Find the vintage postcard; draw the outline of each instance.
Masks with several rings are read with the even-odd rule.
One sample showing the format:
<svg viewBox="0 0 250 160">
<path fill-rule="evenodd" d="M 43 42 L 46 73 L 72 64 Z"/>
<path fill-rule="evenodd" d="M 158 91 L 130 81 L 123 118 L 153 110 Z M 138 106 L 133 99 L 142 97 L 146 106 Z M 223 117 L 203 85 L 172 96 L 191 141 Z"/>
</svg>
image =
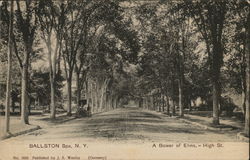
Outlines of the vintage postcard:
<svg viewBox="0 0 250 160">
<path fill-rule="evenodd" d="M 86 0 L 0 0 L 0 160 L 249 160 L 250 53 L 250 0 Z"/>
</svg>

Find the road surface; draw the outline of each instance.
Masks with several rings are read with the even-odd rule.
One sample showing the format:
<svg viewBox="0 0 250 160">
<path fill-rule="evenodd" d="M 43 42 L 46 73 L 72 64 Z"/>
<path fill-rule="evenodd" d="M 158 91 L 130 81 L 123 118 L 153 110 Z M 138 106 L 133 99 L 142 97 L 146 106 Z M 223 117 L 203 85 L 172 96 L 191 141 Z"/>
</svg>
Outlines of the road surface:
<svg viewBox="0 0 250 160">
<path fill-rule="evenodd" d="M 40 120 L 35 120 L 33 116 L 30 121 L 32 123 L 39 123 L 43 129 L 38 130 L 27 134 L 5 140 L 0 142 L 0 160 L 88 160 L 101 159 L 105 160 L 110 159 L 114 160 L 119 159 L 124 159 L 128 160 L 135 159 L 180 159 L 178 160 L 188 159 L 192 160 L 195 159 L 200 160 L 206 158 L 217 160 L 225 159 L 240 160 L 248 159 L 248 143 L 236 142 L 236 131 L 214 132 L 205 130 L 193 125 L 184 123 L 176 118 L 170 117 L 156 112 L 143 110 L 130 107 L 132 108 L 122 108 L 107 112 L 93 115 L 92 117 L 75 119 L 66 122 L 60 123 L 45 123 Z"/>
<path fill-rule="evenodd" d="M 107 112 L 94 115 L 89 118 L 84 118 L 76 119 L 60 124 L 52 124 L 34 132 L 11 138 L 15 140 L 15 142 L 21 141 L 22 142 L 26 141 L 29 142 L 43 140 L 51 140 L 56 141 L 71 140 L 100 141 L 109 141 L 132 142 L 160 142 L 164 141 L 169 142 L 236 142 L 236 131 L 209 131 L 181 121 L 176 118 L 166 116 L 160 113 L 140 109 L 133 107 L 128 108 L 122 108 Z"/>
</svg>

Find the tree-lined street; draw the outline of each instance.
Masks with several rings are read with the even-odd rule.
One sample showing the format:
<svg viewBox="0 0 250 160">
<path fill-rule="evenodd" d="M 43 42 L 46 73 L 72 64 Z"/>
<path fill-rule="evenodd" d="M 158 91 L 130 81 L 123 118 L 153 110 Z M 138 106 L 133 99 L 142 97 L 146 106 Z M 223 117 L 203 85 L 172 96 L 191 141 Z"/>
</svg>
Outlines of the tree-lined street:
<svg viewBox="0 0 250 160">
<path fill-rule="evenodd" d="M 158 141 L 189 142 L 217 141 L 224 142 L 249 141 L 250 67 L 250 0 L 182 0 L 178 1 L 160 0 L 137 1 L 117 0 L 90 0 L 68 1 L 40 0 L 2 0 L 0 4 L 0 95 L 1 131 L 0 138 L 4 139 L 30 132 L 30 133 L 13 138 L 18 141 L 32 141 L 48 139 L 61 141 L 68 139 L 96 141 L 101 140 L 107 141 L 150 142 Z M 40 127 L 41 129 L 31 132 Z"/>
</svg>

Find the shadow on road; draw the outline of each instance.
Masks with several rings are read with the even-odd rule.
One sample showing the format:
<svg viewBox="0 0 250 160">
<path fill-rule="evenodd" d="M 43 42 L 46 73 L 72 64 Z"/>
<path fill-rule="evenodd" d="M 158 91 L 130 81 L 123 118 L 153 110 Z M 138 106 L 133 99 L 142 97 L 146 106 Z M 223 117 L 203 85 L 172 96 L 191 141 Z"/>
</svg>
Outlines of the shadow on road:
<svg viewBox="0 0 250 160">
<path fill-rule="evenodd" d="M 78 136 L 92 138 L 107 138 L 117 140 L 138 139 L 149 139 L 157 134 L 179 133 L 190 134 L 201 134 L 205 132 L 198 129 L 191 128 L 187 125 L 176 123 L 177 119 L 171 119 L 170 117 L 168 122 L 156 114 L 148 113 L 148 112 L 132 108 L 127 108 L 125 109 L 120 109 L 115 112 L 117 113 L 105 114 L 97 115 L 96 117 L 88 119 L 83 127 L 77 130 L 71 131 Z M 79 122 L 81 121 L 79 118 Z"/>
</svg>

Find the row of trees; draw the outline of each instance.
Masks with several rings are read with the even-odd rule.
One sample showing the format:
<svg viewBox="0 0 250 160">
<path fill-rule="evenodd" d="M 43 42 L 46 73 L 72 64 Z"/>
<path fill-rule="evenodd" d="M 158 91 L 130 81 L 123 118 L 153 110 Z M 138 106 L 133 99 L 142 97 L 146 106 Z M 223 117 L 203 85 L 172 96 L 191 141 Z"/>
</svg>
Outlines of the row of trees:
<svg viewBox="0 0 250 160">
<path fill-rule="evenodd" d="M 167 114 L 175 114 L 175 106 L 179 107 L 179 116 L 184 116 L 184 106 L 191 109 L 191 102 L 193 102 L 199 97 L 207 103 L 212 106 L 213 120 L 213 124 L 218 125 L 223 101 L 222 94 L 233 91 L 235 93 L 242 94 L 242 104 L 241 109 L 245 118 L 245 134 L 249 136 L 249 36 L 249 18 L 250 14 L 249 9 L 249 2 L 245 1 L 213 1 L 188 0 L 184 1 L 166 1 L 137 4 L 141 7 L 135 7 L 134 11 L 138 17 L 138 31 L 140 39 L 142 43 L 142 53 L 139 58 L 139 64 L 137 86 L 136 96 L 139 97 L 139 105 L 145 108 L 151 108 L 155 105 L 159 111 L 164 111 L 165 105 Z"/>
<path fill-rule="evenodd" d="M 53 120 L 56 116 L 56 109 L 58 106 L 62 84 L 64 78 L 67 83 L 67 113 L 70 117 L 72 113 L 72 79 L 76 76 L 76 83 L 77 107 L 79 110 L 81 99 L 81 93 L 85 88 L 88 105 L 94 112 L 98 112 L 116 107 L 121 96 L 120 90 L 123 88 L 119 85 L 124 73 L 123 66 L 127 63 L 134 62 L 139 49 L 137 41 L 136 33 L 131 26 L 131 21 L 125 18 L 124 11 L 120 6 L 118 1 L 107 0 L 103 1 L 94 1 L 84 0 L 76 2 L 70 1 L 53 1 L 49 0 L 35 1 L 28 0 L 24 1 L 3 1 L 1 4 L 1 19 L 2 37 L 3 43 L 8 42 L 9 57 L 8 61 L 8 73 L 6 99 L 6 132 L 9 132 L 9 115 L 11 79 L 12 64 L 10 62 L 19 63 L 21 78 L 21 122 L 25 124 L 29 123 L 28 109 L 31 92 L 34 90 L 40 98 L 42 90 L 44 95 L 49 98 L 50 102 L 49 106 L 50 110 L 50 115 Z M 37 65 L 43 58 L 43 63 L 48 66 L 44 73 L 35 70 L 33 64 Z M 45 77 L 49 78 L 49 88 L 47 81 Z M 15 57 L 11 57 L 13 49 Z M 50 96 L 45 94 L 50 90 Z"/>
</svg>

